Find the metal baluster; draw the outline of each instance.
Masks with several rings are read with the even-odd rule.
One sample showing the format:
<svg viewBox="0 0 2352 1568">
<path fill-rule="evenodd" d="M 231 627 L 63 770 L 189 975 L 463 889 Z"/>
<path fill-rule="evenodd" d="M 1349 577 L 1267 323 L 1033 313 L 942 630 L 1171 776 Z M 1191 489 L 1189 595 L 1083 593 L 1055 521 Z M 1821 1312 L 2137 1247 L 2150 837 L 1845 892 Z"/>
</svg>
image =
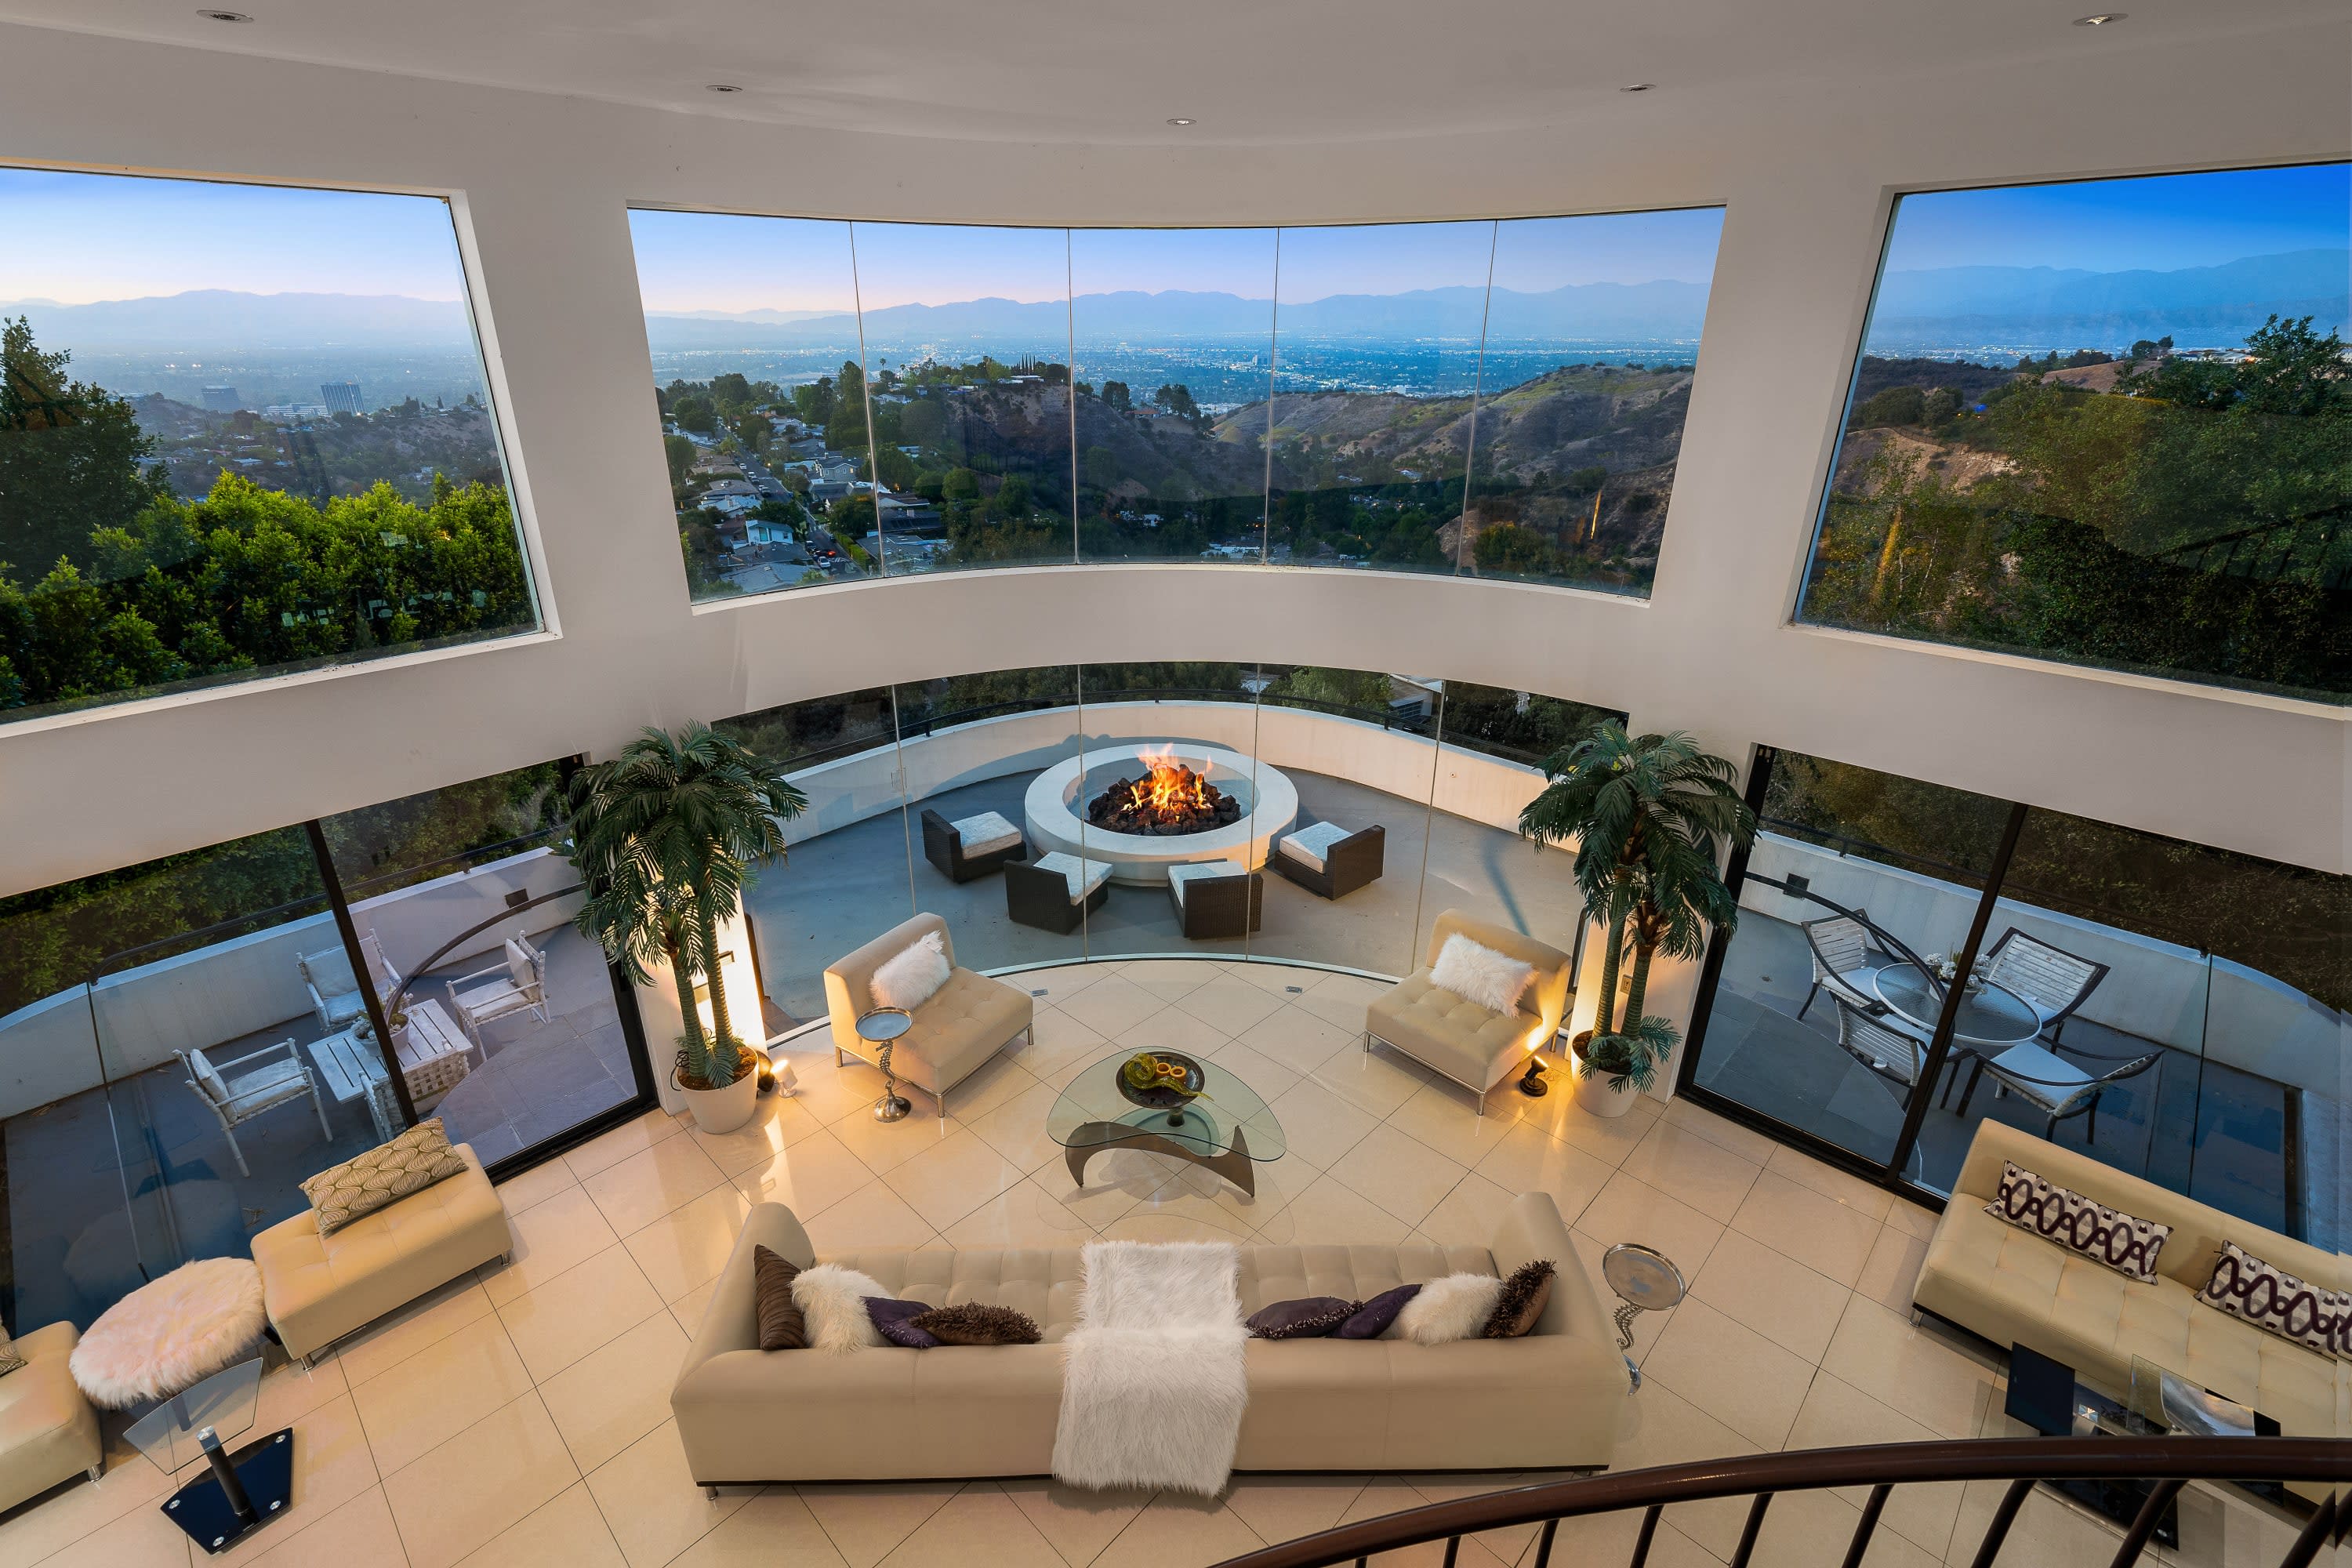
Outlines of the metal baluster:
<svg viewBox="0 0 2352 1568">
<path fill-rule="evenodd" d="M 1869 1543 L 1891 1491 L 1891 1483 L 1884 1483 L 1874 1487 L 1866 1501 L 1844 1560 L 1843 1568 L 1860 1568 Z"/>
<path fill-rule="evenodd" d="M 1628 1568 L 1644 1568 L 1662 1512 L 1662 1505 L 1652 1505 L 1645 1511 L 1643 1522 Z"/>
<path fill-rule="evenodd" d="M 1548 1568 L 1549 1563 L 1559 1521 L 1556 1518 L 1545 1522 L 1540 1537 L 1533 1568 Z"/>
<path fill-rule="evenodd" d="M 1991 1568 L 2019 1510 L 2034 1483 L 2031 1478 L 2022 1478 L 2011 1482 L 1989 1524 L 1971 1568 Z"/>
<path fill-rule="evenodd" d="M 2332 1495 L 2318 1506 L 2312 1519 L 2280 1561 L 2277 1568 L 2306 1568 L 2316 1560 L 2317 1552 L 2337 1523 L 2338 1502 Z"/>
<path fill-rule="evenodd" d="M 2130 1527 L 2111 1563 L 2110 1568 L 2130 1568 L 2138 1561 L 2162 1516 L 2186 1483 L 2180 1479 L 2171 1479 L 2158 1482 Z"/>
<path fill-rule="evenodd" d="M 1748 1568 L 1766 1513 L 1774 1494 L 1766 1492 L 1757 1494 L 1750 1510 L 1739 1542 L 1729 1568 Z"/>
<path fill-rule="evenodd" d="M 1459 1535 L 1448 1538 L 1442 1568 L 1455 1568 L 1461 1539 Z"/>
</svg>

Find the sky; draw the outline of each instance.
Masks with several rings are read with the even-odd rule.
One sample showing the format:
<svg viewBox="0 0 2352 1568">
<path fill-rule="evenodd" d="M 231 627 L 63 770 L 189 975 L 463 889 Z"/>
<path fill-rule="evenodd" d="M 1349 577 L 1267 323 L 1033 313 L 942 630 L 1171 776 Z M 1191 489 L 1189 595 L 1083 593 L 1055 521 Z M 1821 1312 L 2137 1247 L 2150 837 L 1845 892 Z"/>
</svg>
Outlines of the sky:
<svg viewBox="0 0 2352 1568">
<path fill-rule="evenodd" d="M 70 304 L 218 289 L 260 293 L 317 291 L 454 300 L 463 296 L 462 272 L 449 206 L 440 198 L 196 181 L 0 168 L 0 300 L 46 299 Z"/>
<path fill-rule="evenodd" d="M 2243 257 L 2352 245 L 2352 163 L 2300 166 L 1906 195 L 1899 203 L 1885 259 L 1889 271 L 1968 265 L 1996 265 L 2105 270 L 2181 268 L 2214 265 Z"/>
</svg>

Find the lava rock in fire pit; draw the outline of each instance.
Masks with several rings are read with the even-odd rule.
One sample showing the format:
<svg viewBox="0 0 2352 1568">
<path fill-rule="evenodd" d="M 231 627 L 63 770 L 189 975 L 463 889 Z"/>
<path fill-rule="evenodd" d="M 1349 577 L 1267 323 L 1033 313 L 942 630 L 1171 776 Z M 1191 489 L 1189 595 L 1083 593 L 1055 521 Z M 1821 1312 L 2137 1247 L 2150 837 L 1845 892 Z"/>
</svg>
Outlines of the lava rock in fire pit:
<svg viewBox="0 0 2352 1568">
<path fill-rule="evenodd" d="M 1222 792 L 1192 768 L 1178 764 L 1152 767 L 1140 780 L 1118 779 L 1087 806 L 1088 824 L 1109 832 L 1147 837 L 1178 836 L 1209 831 L 1241 820 L 1241 801 Z"/>
</svg>

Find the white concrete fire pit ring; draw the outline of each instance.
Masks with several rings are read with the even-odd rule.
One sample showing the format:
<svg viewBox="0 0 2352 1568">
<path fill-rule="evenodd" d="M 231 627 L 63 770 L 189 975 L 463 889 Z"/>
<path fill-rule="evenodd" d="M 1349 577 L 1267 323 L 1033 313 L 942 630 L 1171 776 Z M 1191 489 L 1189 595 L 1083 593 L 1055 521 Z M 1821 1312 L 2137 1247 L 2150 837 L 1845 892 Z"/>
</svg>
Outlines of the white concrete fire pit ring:
<svg viewBox="0 0 2352 1568">
<path fill-rule="evenodd" d="M 1045 769 L 1029 785 L 1024 797 L 1025 826 L 1034 855 L 1058 850 L 1112 866 L 1111 881 L 1130 886 L 1166 887 L 1171 866 L 1223 859 L 1255 871 L 1265 864 L 1273 838 L 1292 826 L 1299 811 L 1297 789 L 1280 771 L 1228 749 L 1197 742 L 1129 742 L 1089 751 Z M 1136 778 L 1144 771 L 1144 752 L 1163 753 L 1203 774 L 1211 784 L 1242 801 L 1244 816 L 1233 824 L 1195 834 L 1152 836 L 1111 833 L 1084 821 L 1086 805 L 1119 777 Z"/>
</svg>

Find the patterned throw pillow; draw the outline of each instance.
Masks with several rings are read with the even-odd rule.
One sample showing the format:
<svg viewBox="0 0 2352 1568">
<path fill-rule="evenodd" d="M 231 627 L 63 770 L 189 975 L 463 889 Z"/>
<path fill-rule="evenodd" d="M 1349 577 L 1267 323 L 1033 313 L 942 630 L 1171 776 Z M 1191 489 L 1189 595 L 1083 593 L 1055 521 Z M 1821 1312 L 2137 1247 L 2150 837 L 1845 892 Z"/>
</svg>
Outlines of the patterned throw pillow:
<svg viewBox="0 0 2352 1568">
<path fill-rule="evenodd" d="M 1315 1297 L 1273 1303 L 1250 1315 L 1245 1324 L 1252 1336 L 1267 1340 L 1328 1337 L 1361 1310 L 1364 1303 L 1330 1297 Z"/>
<path fill-rule="evenodd" d="M 12 1338 L 4 1328 L 0 1328 L 0 1377 L 29 1364 L 23 1354 L 15 1349 Z"/>
<path fill-rule="evenodd" d="M 2007 1162 L 1995 1198 L 1984 1211 L 2007 1223 L 2032 1232 L 2143 1282 L 2156 1279 L 2158 1252 L 2172 1232 L 2171 1226 L 2122 1214 Z"/>
<path fill-rule="evenodd" d="M 1483 1337 L 1493 1339 L 1523 1337 L 1532 1331 L 1549 1302 L 1556 1269 L 1550 1259 L 1525 1263 L 1506 1279 L 1493 1313 L 1484 1328 Z"/>
<path fill-rule="evenodd" d="M 1010 1308 L 976 1302 L 931 1309 L 908 1321 L 911 1327 L 932 1335 L 940 1344 L 972 1346 L 1040 1343 L 1042 1334 L 1036 1323 L 1026 1315 Z"/>
<path fill-rule="evenodd" d="M 927 1331 L 915 1326 L 912 1321 L 930 1311 L 929 1304 L 920 1301 L 869 1297 L 865 1299 L 865 1307 L 877 1331 L 889 1343 L 906 1348 L 920 1349 L 938 1348 L 941 1342 Z"/>
<path fill-rule="evenodd" d="M 2338 1358 L 2352 1359 L 2352 1294 L 2324 1289 L 2286 1273 L 2227 1241 L 2210 1279 L 2200 1291 L 2199 1300 L 2274 1334 Z"/>
<path fill-rule="evenodd" d="M 793 1299 L 792 1283 L 800 1271 L 797 1265 L 762 1246 L 754 1244 L 754 1310 L 761 1352 L 805 1349 L 807 1342 L 805 1317 Z"/>
<path fill-rule="evenodd" d="M 316 1215 L 319 1232 L 323 1237 L 467 1168 L 466 1161 L 450 1146 L 441 1118 L 425 1120 L 391 1141 L 299 1183 Z"/>
</svg>

